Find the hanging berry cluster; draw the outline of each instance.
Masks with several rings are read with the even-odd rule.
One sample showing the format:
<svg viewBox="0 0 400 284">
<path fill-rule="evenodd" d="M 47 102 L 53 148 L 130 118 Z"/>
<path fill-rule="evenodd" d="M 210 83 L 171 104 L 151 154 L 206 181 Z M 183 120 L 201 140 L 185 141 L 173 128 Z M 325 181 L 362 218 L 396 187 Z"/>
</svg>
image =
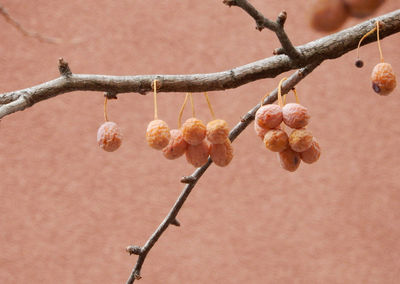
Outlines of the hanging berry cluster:
<svg viewBox="0 0 400 284">
<path fill-rule="evenodd" d="M 377 39 L 378 47 L 380 55 L 380 62 L 373 68 L 371 76 L 372 85 L 372 89 L 378 94 L 384 96 L 389 95 L 395 88 L 397 84 L 395 74 L 392 68 L 391 64 L 384 62 L 384 60 L 380 43 L 379 34 L 379 30 L 381 23 L 378 21 L 376 21 L 376 25 L 372 30 L 367 33 L 360 39 L 357 50 L 357 59 L 355 63 L 356 67 L 360 68 L 364 65 L 363 61 L 359 59 L 359 49 L 362 41 L 368 36 L 376 31 L 377 35 Z"/>
<path fill-rule="evenodd" d="M 293 172 L 299 167 L 301 160 L 307 163 L 314 163 L 319 159 L 321 151 L 318 143 L 310 131 L 306 129 L 310 119 L 309 111 L 304 106 L 300 105 L 295 89 L 293 89 L 295 94 L 297 103 L 291 103 L 285 104 L 282 99 L 281 90 L 281 84 L 287 78 L 283 78 L 280 82 L 278 88 L 278 101 L 279 105 L 271 104 L 262 106 L 265 96 L 261 102 L 261 106 L 256 113 L 255 118 L 255 132 L 263 141 L 267 149 L 273 152 L 277 152 L 279 157 L 280 163 L 283 169 Z M 286 133 L 284 124 L 292 129 L 290 136 Z M 283 126 L 280 125 L 284 122 Z"/>
<path fill-rule="evenodd" d="M 169 130 L 167 123 L 158 119 L 157 108 L 157 81 L 155 80 L 153 85 L 154 93 L 154 120 L 149 123 L 146 133 L 146 139 L 150 147 L 158 150 L 162 150 L 163 155 L 168 159 L 176 159 L 185 154 L 187 161 L 195 167 L 199 167 L 206 163 L 210 156 L 215 165 L 223 167 L 227 166 L 231 161 L 233 157 L 233 149 L 228 136 L 230 131 L 225 120 L 220 119 L 216 119 L 207 94 L 205 96 L 213 119 L 206 126 L 200 119 L 196 118 L 194 107 L 193 99 L 191 94 L 186 94 L 185 100 L 179 113 L 178 124 L 178 129 Z M 189 97 L 192 109 L 192 117 L 188 119 L 181 125 L 182 114 Z"/>
</svg>

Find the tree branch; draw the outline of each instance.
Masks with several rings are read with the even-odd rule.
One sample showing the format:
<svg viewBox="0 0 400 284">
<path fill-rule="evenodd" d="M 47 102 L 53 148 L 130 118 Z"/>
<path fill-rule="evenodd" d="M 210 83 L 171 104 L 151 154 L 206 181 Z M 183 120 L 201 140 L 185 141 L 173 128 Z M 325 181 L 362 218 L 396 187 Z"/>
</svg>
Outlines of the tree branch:
<svg viewBox="0 0 400 284">
<path fill-rule="evenodd" d="M 270 57 L 228 70 L 216 73 L 185 75 L 154 75 L 118 76 L 74 74 L 63 76 L 48 82 L 26 89 L 0 94 L 0 119 L 14 112 L 23 110 L 39 102 L 67 92 L 78 91 L 91 91 L 112 92 L 116 94 L 134 92 L 142 94 L 152 90 L 152 82 L 157 79 L 160 92 L 200 92 L 222 90 L 233 88 L 264 78 L 273 78 L 284 72 L 301 68 L 309 64 L 339 57 L 357 47 L 359 39 L 366 33 L 374 27 L 376 20 L 382 21 L 382 26 L 379 37 L 383 38 L 396 33 L 400 31 L 400 9 L 376 18 L 371 19 L 353 27 L 308 43 L 297 48 L 302 56 L 295 60 L 286 55 L 278 55 Z M 376 41 L 376 37 L 369 36 L 365 39 L 363 44 Z"/>
<path fill-rule="evenodd" d="M 187 183 L 177 200 L 163 221 L 151 236 L 143 247 L 133 246 L 128 246 L 127 251 L 131 254 L 138 254 L 139 256 L 136 264 L 126 284 L 131 284 L 136 280 L 141 279 L 140 271 L 148 253 L 170 224 L 172 224 L 187 198 L 200 178 L 206 171 L 212 163 L 210 157 L 207 162 L 203 166 L 196 169 L 193 174 L 180 181 Z M 314 70 L 321 62 L 315 62 L 297 71 L 286 80 L 284 82 L 281 89 L 283 94 L 287 93 L 298 83 Z M 233 142 L 254 119 L 255 114 L 260 107 L 260 104 L 258 104 L 250 110 L 243 116 L 241 120 L 231 131 L 228 138 Z M 277 100 L 278 89 L 276 89 L 264 100 L 263 104 L 271 104 Z"/>
</svg>

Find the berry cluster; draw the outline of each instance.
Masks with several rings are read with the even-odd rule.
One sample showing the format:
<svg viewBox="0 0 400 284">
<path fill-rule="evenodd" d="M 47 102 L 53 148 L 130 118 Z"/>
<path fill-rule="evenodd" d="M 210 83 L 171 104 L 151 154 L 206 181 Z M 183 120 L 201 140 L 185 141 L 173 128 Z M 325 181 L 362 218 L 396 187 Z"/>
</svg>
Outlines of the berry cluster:
<svg viewBox="0 0 400 284">
<path fill-rule="evenodd" d="M 206 163 L 209 156 L 215 164 L 222 167 L 227 166 L 231 161 L 233 157 L 233 149 L 229 137 L 229 129 L 226 121 L 219 119 L 215 119 L 211 121 L 207 125 L 194 116 L 185 121 L 182 126 L 177 129 L 169 130 L 168 125 L 163 121 L 158 119 L 150 122 L 146 132 L 146 138 L 149 146 L 158 150 L 162 150 L 164 157 L 171 160 L 176 159 L 185 154 L 187 161 L 195 167 L 199 167 Z M 182 107 L 179 118 L 179 126 L 181 117 L 187 99 L 187 95 L 184 104 Z M 208 97 L 206 97 L 209 103 Z"/>
<path fill-rule="evenodd" d="M 256 113 L 255 118 L 255 132 L 263 141 L 267 149 L 273 152 L 277 152 L 279 157 L 280 163 L 283 169 L 293 172 L 299 167 L 301 160 L 310 164 L 315 162 L 319 159 L 321 151 L 318 143 L 310 131 L 306 129 L 310 118 L 307 108 L 297 103 L 288 103 L 282 107 L 278 105 L 272 104 L 261 106 Z M 284 129 L 285 125 L 281 127 L 282 122 L 287 126 L 293 129 L 289 136 Z"/>
<path fill-rule="evenodd" d="M 309 19 L 311 27 L 320 32 L 331 32 L 336 30 L 342 26 L 349 16 L 350 17 L 363 18 L 372 15 L 385 0 L 312 0 L 310 6 Z"/>
</svg>

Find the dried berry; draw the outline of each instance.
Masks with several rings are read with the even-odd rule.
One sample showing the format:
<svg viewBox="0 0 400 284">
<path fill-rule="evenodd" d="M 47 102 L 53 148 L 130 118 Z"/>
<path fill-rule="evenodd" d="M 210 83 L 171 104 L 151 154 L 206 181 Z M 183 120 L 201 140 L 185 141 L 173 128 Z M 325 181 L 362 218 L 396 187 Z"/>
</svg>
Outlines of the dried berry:
<svg viewBox="0 0 400 284">
<path fill-rule="evenodd" d="M 282 168 L 291 172 L 294 172 L 299 166 L 301 161 L 300 154 L 300 153 L 294 151 L 290 148 L 288 148 L 283 151 L 278 153 L 279 161 L 280 159 L 280 164 Z"/>
<path fill-rule="evenodd" d="M 374 68 L 371 75 L 372 85 L 373 90 L 380 95 L 387 95 L 393 91 L 395 89 L 396 85 L 396 77 L 392 68 L 391 64 L 387 63 L 378 63 Z"/>
<path fill-rule="evenodd" d="M 211 144 L 210 149 L 210 156 L 212 160 L 217 166 L 224 167 L 228 165 L 231 161 L 233 157 L 233 148 L 229 139 L 226 139 L 224 143 L 220 144 Z"/>
<path fill-rule="evenodd" d="M 284 150 L 288 147 L 289 143 L 288 134 L 287 136 L 286 132 L 280 129 L 271 129 L 265 134 L 264 139 L 263 141 L 267 149 L 268 149 L 274 152 L 280 152 Z"/>
<path fill-rule="evenodd" d="M 346 20 L 348 16 L 348 12 L 342 0 L 314 0 L 310 2 L 309 20 L 311 27 L 318 31 L 323 32 L 331 32 L 336 30 L 341 27 Z"/>
<path fill-rule="evenodd" d="M 216 119 L 211 121 L 207 124 L 207 133 L 206 131 L 207 138 L 210 143 L 217 144 L 221 144 L 225 142 L 228 137 L 229 133 L 229 129 L 227 124 L 225 120 L 220 119 Z"/>
<path fill-rule="evenodd" d="M 385 0 L 344 0 L 344 2 L 348 9 L 351 16 L 356 17 L 364 17 L 372 15 L 384 1 Z"/>
<path fill-rule="evenodd" d="M 155 149 L 160 150 L 167 146 L 169 142 L 170 138 L 170 131 L 168 126 L 166 122 L 165 122 L 161 120 L 157 119 L 152 121 L 148 124 L 148 125 L 146 133 L 146 139 L 148 143 L 149 146 Z"/>
<path fill-rule="evenodd" d="M 310 164 L 315 162 L 319 159 L 321 152 L 320 146 L 314 137 L 312 144 L 310 148 L 305 151 L 300 153 L 300 156 L 303 161 Z"/>
<path fill-rule="evenodd" d="M 187 149 L 186 152 L 186 158 L 189 163 L 196 167 L 199 167 L 206 163 L 208 159 L 209 155 L 209 146 L 206 140 L 201 140 L 200 144 L 194 145 L 189 144 Z"/>
<path fill-rule="evenodd" d="M 310 117 L 307 108 L 299 104 L 295 103 L 288 103 L 282 108 L 283 118 L 284 123 L 288 126 L 296 129 L 304 127 L 308 124 Z"/>
<path fill-rule="evenodd" d="M 99 128 L 97 134 L 97 142 L 100 147 L 104 150 L 108 152 L 112 152 L 118 149 L 120 146 L 122 142 L 122 135 L 120 129 L 116 123 L 108 121 L 108 122 L 103 123 Z"/>
<path fill-rule="evenodd" d="M 263 127 L 259 126 L 255 121 L 254 125 L 254 129 L 257 135 L 263 140 L 265 135 L 269 130 L 270 129 L 261 128 Z"/>
<path fill-rule="evenodd" d="M 189 144 L 193 145 L 197 145 L 201 143 L 203 143 L 202 142 L 206 136 L 206 127 L 201 120 L 193 117 L 185 121 L 185 122 L 182 126 L 182 132 L 184 140 Z"/>
<path fill-rule="evenodd" d="M 171 137 L 169 141 L 169 143 L 166 147 L 162 149 L 163 154 L 166 158 L 171 160 L 179 157 L 183 155 L 186 151 L 188 145 L 186 141 L 183 138 L 182 131 L 179 129 L 174 129 L 170 131 L 170 135 Z"/>
<path fill-rule="evenodd" d="M 259 108 L 255 116 L 255 121 L 260 127 L 268 129 L 277 128 L 275 127 L 279 126 L 282 121 L 282 110 L 280 106 L 273 104 L 269 104 Z"/>
<path fill-rule="evenodd" d="M 297 152 L 303 152 L 310 148 L 312 144 L 313 138 L 312 133 L 309 131 L 305 129 L 297 129 L 293 130 L 289 137 L 289 144 L 292 150 L 296 151 Z"/>
</svg>

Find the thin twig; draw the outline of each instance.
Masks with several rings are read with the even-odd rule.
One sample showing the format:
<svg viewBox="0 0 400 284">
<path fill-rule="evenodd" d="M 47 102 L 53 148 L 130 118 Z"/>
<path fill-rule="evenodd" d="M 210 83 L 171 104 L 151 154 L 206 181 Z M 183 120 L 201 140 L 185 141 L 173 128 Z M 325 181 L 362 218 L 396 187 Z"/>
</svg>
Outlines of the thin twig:
<svg viewBox="0 0 400 284">
<path fill-rule="evenodd" d="M 20 32 L 25 36 L 31 37 L 36 39 L 41 42 L 49 43 L 53 44 L 57 44 L 61 42 L 61 39 L 58 38 L 45 36 L 37 32 L 30 31 L 28 30 L 20 24 L 17 20 L 12 17 L 4 7 L 0 4 L 0 15 L 2 15 L 7 22 L 13 26 Z"/>
<path fill-rule="evenodd" d="M 141 249 L 139 255 L 137 262 L 126 284 L 131 284 L 136 280 L 141 278 L 140 271 L 148 253 L 170 224 L 172 224 L 187 198 L 200 178 L 206 171 L 212 163 L 212 160 L 209 158 L 206 164 L 199 168 L 197 168 L 193 174 L 184 178 L 191 181 L 185 187 L 172 208 L 163 221 Z M 314 70 L 320 63 L 316 62 L 305 67 L 297 71 L 285 81 L 282 87 L 282 93 L 287 93 L 298 83 Z M 258 104 L 247 112 L 243 118 L 231 131 L 228 138 L 233 142 L 254 119 L 256 111 L 260 108 L 260 104 Z M 270 104 L 277 100 L 277 88 L 264 100 L 264 104 Z M 127 248 L 139 248 L 136 246 L 130 246 Z M 132 254 L 130 249 L 128 252 Z"/>
</svg>

